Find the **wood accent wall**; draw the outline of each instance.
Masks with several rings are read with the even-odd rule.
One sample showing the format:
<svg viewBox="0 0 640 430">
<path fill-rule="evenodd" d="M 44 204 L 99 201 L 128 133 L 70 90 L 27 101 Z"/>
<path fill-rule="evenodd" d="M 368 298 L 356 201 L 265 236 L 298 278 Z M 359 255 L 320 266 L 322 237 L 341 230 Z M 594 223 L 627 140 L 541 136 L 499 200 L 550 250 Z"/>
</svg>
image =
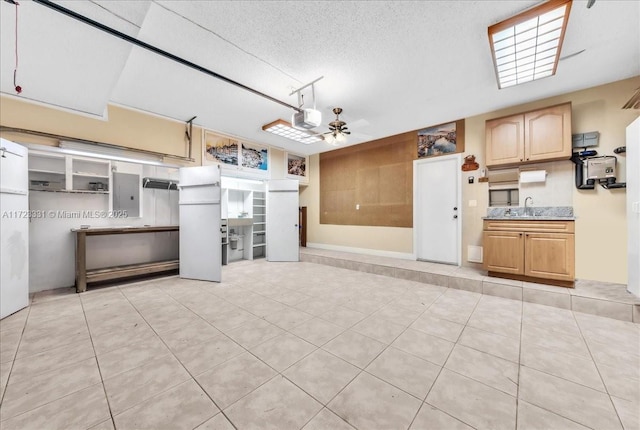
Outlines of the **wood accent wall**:
<svg viewBox="0 0 640 430">
<path fill-rule="evenodd" d="M 413 227 L 413 175 L 412 164 L 417 155 L 417 137 L 416 130 L 393 136 L 320 154 L 320 224 L 408 227 Z"/>
</svg>

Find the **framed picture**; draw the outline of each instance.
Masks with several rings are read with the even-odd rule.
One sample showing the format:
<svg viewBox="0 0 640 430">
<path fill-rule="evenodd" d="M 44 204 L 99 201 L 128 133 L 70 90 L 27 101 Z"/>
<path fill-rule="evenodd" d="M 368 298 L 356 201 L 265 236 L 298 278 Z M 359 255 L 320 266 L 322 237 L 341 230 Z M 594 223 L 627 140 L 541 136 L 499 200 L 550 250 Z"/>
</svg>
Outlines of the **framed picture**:
<svg viewBox="0 0 640 430">
<path fill-rule="evenodd" d="M 297 155 L 292 153 L 285 153 L 286 161 L 287 177 L 294 179 L 298 179 L 299 181 L 304 183 L 308 183 L 308 157 L 306 156 Z"/>
<path fill-rule="evenodd" d="M 464 151 L 464 120 L 456 121 L 429 127 L 417 131 L 417 157 L 420 158 L 443 155 L 462 152 Z"/>
<path fill-rule="evenodd" d="M 215 163 L 220 163 L 232 166 L 238 166 L 239 160 L 238 148 L 239 142 L 225 137 L 213 134 L 214 133 L 205 132 L 203 145 L 203 165 Z"/>
<path fill-rule="evenodd" d="M 242 167 L 247 168 L 260 170 L 266 172 L 268 169 L 268 148 L 262 146 L 246 143 L 241 143 L 242 150 L 241 159 L 241 163 Z"/>
</svg>

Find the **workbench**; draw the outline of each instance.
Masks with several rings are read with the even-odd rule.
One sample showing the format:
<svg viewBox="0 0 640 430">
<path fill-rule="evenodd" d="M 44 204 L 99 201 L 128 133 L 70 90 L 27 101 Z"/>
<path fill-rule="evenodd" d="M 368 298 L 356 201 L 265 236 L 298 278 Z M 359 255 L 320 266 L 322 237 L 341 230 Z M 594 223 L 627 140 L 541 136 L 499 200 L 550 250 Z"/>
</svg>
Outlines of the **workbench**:
<svg viewBox="0 0 640 430">
<path fill-rule="evenodd" d="M 87 236 L 117 235 L 165 232 L 179 231 L 179 226 L 144 226 L 142 227 L 109 227 L 87 228 L 72 229 L 71 231 L 76 234 L 76 292 L 80 293 L 86 291 L 88 283 L 156 273 L 166 272 L 179 269 L 179 260 L 169 260 L 127 265 L 86 270 L 87 252 L 86 240 Z"/>
</svg>

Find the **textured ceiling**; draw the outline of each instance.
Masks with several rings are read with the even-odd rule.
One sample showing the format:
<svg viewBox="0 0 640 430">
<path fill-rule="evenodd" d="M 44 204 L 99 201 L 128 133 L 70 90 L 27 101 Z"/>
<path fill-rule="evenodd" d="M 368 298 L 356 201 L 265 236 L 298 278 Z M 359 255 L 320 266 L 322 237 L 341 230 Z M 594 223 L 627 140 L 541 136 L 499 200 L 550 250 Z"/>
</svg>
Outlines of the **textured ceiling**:
<svg viewBox="0 0 640 430">
<path fill-rule="evenodd" d="M 316 104 L 323 114 L 323 125 L 315 130 L 326 131 L 326 124 L 334 118 L 331 109 L 336 106 L 344 108 L 343 118 L 353 132 L 347 144 L 354 144 L 501 108 L 635 76 L 640 74 L 640 1 L 599 1 L 589 10 L 585 1 L 574 1 L 563 48 L 563 57 L 585 48 L 586 52 L 561 62 L 554 77 L 502 90 L 497 88 L 487 37 L 487 27 L 534 5 L 536 1 L 455 1 L 377 2 L 252 1 L 63 1 L 61 5 L 292 105 L 298 104 L 291 91 L 321 76 L 325 77 L 316 84 Z M 196 124 L 228 134 L 307 155 L 335 148 L 323 142 L 305 145 L 263 132 L 260 127 L 279 118 L 289 120 L 292 110 L 131 45 L 34 3 L 20 1 L 20 58 L 19 83 L 24 87 L 22 97 L 101 116 L 108 103 L 116 103 L 182 120 L 197 116 Z M 13 95 L 14 6 L 1 1 L 1 91 Z M 305 107 L 312 107 L 311 93 L 305 90 Z"/>
</svg>

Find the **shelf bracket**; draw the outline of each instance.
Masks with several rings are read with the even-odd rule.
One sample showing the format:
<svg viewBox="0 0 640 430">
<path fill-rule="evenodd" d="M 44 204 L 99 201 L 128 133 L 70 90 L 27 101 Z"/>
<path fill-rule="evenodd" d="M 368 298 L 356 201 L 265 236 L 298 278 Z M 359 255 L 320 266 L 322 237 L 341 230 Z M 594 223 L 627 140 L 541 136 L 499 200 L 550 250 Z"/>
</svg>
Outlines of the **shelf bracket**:
<svg viewBox="0 0 640 430">
<path fill-rule="evenodd" d="M 185 125 L 186 125 L 185 135 L 188 141 L 188 156 L 191 160 L 192 156 L 192 134 L 193 122 L 197 117 L 198 116 L 193 116 L 192 118 L 187 121 L 186 121 Z"/>
</svg>

